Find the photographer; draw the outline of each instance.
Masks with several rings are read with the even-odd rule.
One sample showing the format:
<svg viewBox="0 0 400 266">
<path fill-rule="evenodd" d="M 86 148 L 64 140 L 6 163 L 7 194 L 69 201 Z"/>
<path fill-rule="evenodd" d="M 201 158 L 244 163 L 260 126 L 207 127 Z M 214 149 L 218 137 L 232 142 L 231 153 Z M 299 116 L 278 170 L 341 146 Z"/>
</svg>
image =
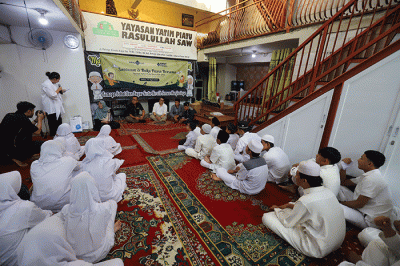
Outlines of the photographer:
<svg viewBox="0 0 400 266">
<path fill-rule="evenodd" d="M 28 159 L 34 154 L 40 153 L 40 147 L 43 142 L 39 141 L 32 141 L 32 134 L 41 134 L 42 124 L 45 114 L 42 112 L 37 112 L 37 116 L 36 121 L 31 122 L 29 118 L 33 118 L 35 105 L 29 102 L 23 101 L 17 104 L 17 111 L 14 113 L 9 113 L 5 116 L 0 124 L 0 136 L 3 143 L 3 149 L 1 149 L 1 158 L 10 159 L 20 166 L 23 167 L 28 165 L 20 161 Z M 34 125 L 37 120 L 37 126 Z"/>
<path fill-rule="evenodd" d="M 46 72 L 47 80 L 42 83 L 42 102 L 44 111 L 47 113 L 48 123 L 50 132 L 50 136 L 55 136 L 58 126 L 62 124 L 61 114 L 65 113 L 61 96 L 66 90 L 63 89 L 60 84 L 56 85 L 60 80 L 60 74 L 56 72 Z"/>
</svg>

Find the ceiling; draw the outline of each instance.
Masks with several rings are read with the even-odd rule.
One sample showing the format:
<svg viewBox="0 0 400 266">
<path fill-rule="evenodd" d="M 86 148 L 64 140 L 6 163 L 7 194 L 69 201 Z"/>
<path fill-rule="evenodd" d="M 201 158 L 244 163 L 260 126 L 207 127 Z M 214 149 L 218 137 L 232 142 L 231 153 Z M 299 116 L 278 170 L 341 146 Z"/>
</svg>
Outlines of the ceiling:
<svg viewBox="0 0 400 266">
<path fill-rule="evenodd" d="M 55 3 L 51 0 L 0 0 L 0 24 L 13 26 L 37 28 L 42 28 L 50 30 L 53 30 L 76 33 L 77 31 L 74 27 L 69 20 Z M 40 18 L 40 13 L 32 8 L 39 8 L 47 10 L 48 12 L 45 16 L 49 22 L 49 24 L 45 26 L 41 25 L 38 21 L 39 16 Z M 26 8 L 24 7 L 26 2 Z"/>
</svg>

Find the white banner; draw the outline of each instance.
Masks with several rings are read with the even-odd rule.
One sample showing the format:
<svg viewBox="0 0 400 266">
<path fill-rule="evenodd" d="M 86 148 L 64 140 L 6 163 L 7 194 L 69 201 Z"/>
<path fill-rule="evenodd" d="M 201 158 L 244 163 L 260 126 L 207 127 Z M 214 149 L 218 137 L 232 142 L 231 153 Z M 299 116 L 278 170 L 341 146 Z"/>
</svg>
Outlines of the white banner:
<svg viewBox="0 0 400 266">
<path fill-rule="evenodd" d="M 85 36 L 86 50 L 96 52 L 123 54 L 167 58 L 193 60 L 197 60 L 196 36 L 196 32 L 187 30 L 136 21 L 132 20 L 117 18 L 114 17 L 83 12 L 87 27 L 85 31 Z"/>
</svg>

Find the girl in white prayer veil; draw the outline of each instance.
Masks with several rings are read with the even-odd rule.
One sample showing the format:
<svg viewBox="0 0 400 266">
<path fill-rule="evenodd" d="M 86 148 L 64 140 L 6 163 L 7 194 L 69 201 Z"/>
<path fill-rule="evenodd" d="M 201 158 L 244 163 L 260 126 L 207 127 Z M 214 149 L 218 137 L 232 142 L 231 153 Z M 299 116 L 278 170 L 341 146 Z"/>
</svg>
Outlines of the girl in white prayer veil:
<svg viewBox="0 0 400 266">
<path fill-rule="evenodd" d="M 100 198 L 102 202 L 112 199 L 118 202 L 122 199 L 122 195 L 126 186 L 126 174 L 122 173 L 116 174 L 116 172 L 125 160 L 113 159 L 113 155 L 105 149 L 104 139 L 92 138 L 86 142 L 85 151 L 86 156 L 82 163 L 81 167 L 83 171 L 87 171 L 95 180 L 99 191 Z"/>
<path fill-rule="evenodd" d="M 115 141 L 113 137 L 110 136 L 111 131 L 111 127 L 108 125 L 103 125 L 100 130 L 99 134 L 95 137 L 98 138 L 103 139 L 105 144 L 105 148 L 111 153 L 114 155 L 121 153 L 122 149 L 120 144 Z"/>
<path fill-rule="evenodd" d="M 52 215 L 51 211 L 44 211 L 37 207 L 33 202 L 22 200 L 18 197 L 17 193 L 19 193 L 21 186 L 21 174 L 17 171 L 1 174 L 0 175 L 0 254 L 0 265 L 17 265 L 17 248 L 20 243 L 27 232 L 33 227 L 48 217 Z"/>
<path fill-rule="evenodd" d="M 29 266 L 88 266 L 92 265 L 105 266 L 124 266 L 122 260 L 118 259 L 114 259 L 96 264 L 89 263 L 82 260 L 78 260 L 73 249 L 66 239 L 66 233 L 63 221 L 60 217 L 60 213 L 47 219 L 29 231 L 22 241 L 17 250 L 18 260 L 18 265 Z"/>
<path fill-rule="evenodd" d="M 62 155 L 65 148 L 62 144 L 62 141 L 50 140 L 42 144 L 41 149 L 40 158 L 32 163 L 30 172 L 33 185 L 33 189 L 31 199 L 31 201 L 35 202 L 40 208 L 53 211 L 54 212 L 59 212 L 63 206 L 69 203 L 69 197 L 71 186 L 71 179 L 78 173 L 73 170 L 79 169 L 78 161 L 68 156 L 63 157 Z"/>
<path fill-rule="evenodd" d="M 77 258 L 85 261 L 94 263 L 106 257 L 106 256 L 114 244 L 114 225 L 117 208 L 117 203 L 113 200 L 101 203 L 99 193 L 95 181 L 88 172 L 82 172 L 72 181 L 72 185 L 70 197 L 70 204 L 64 206 L 61 212 L 61 218 L 64 220 L 67 240 L 74 250 Z M 121 222 L 117 222 L 116 227 L 117 230 Z"/>
<path fill-rule="evenodd" d="M 65 141 L 66 146 L 66 150 L 63 155 L 64 156 L 69 156 L 79 161 L 82 156 L 83 156 L 84 152 L 84 146 L 80 146 L 80 145 L 77 139 L 72 132 L 70 125 L 66 123 L 62 123 L 58 128 L 55 136 L 53 140 L 60 139 L 64 139 Z"/>
</svg>

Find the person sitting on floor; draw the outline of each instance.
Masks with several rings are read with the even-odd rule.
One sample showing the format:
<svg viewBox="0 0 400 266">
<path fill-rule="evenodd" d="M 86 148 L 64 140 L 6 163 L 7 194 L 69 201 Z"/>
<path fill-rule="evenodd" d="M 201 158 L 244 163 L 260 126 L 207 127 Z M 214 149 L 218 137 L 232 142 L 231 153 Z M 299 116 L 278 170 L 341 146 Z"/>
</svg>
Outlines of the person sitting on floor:
<svg viewBox="0 0 400 266">
<path fill-rule="evenodd" d="M 269 169 L 268 182 L 274 182 L 278 184 L 281 183 L 286 182 L 288 178 L 288 173 L 290 169 L 290 162 L 288 157 L 284 151 L 280 148 L 274 146 L 274 137 L 270 135 L 266 134 L 261 138 L 261 142 L 263 146 L 263 153 L 261 155 L 265 160 L 267 164 Z"/>
<path fill-rule="evenodd" d="M 171 107 L 170 111 L 168 114 L 168 118 L 176 123 L 178 123 L 180 118 L 183 114 L 184 110 L 184 108 L 180 103 L 180 99 L 178 98 L 175 99 L 175 104 Z"/>
<path fill-rule="evenodd" d="M 261 142 L 261 138 L 258 134 L 249 132 L 250 128 L 244 123 L 238 125 L 238 133 L 241 137 L 239 139 L 237 143 L 236 148 L 234 151 L 235 156 L 235 160 L 238 162 L 244 162 L 249 160 L 250 158 L 249 154 L 246 153 L 246 148 L 249 142 L 253 139 L 254 139 L 259 142 Z"/>
<path fill-rule="evenodd" d="M 17 103 L 17 111 L 14 113 L 7 113 L 0 124 L 0 135 L 2 142 L 2 148 L 0 151 L 0 161 L 4 161 L 11 160 L 19 166 L 24 168 L 28 164 L 21 162 L 40 152 L 40 147 L 43 142 L 41 141 L 32 141 L 32 134 L 41 134 L 42 124 L 45 115 L 42 111 L 37 113 L 37 124 L 35 127 L 35 121 L 31 122 L 29 118 L 32 118 L 34 114 L 35 105 L 29 102 L 24 101 Z"/>
<path fill-rule="evenodd" d="M 21 174 L 17 171 L 13 171 L 4 174 L 0 174 L 0 254 L 0 265 L 17 265 L 17 248 L 20 243 L 29 230 L 48 217 L 52 216 L 52 211 L 46 211 L 39 208 L 32 202 L 26 200 L 22 200 L 17 194 L 20 192 L 21 184 Z"/>
<path fill-rule="evenodd" d="M 229 137 L 228 133 L 222 130 L 220 130 L 217 137 L 217 143 L 218 145 L 213 148 L 210 156 L 206 156 L 200 163 L 202 166 L 212 170 L 215 173 L 217 169 L 222 167 L 227 170 L 233 170 L 236 166 L 235 164 L 233 151 L 231 146 L 226 143 Z"/>
<path fill-rule="evenodd" d="M 218 132 L 222 129 L 218 126 L 220 126 L 220 122 L 217 117 L 213 117 L 211 121 L 211 126 L 212 128 L 210 134 L 211 135 L 216 139 L 217 139 Z"/>
<path fill-rule="evenodd" d="M 126 187 L 126 174 L 122 173 L 116 174 L 116 172 L 124 162 L 124 160 L 117 159 L 113 159 L 113 155 L 108 151 L 106 150 L 104 140 L 95 138 L 87 140 L 85 147 L 85 152 L 86 156 L 82 163 L 82 170 L 88 172 L 95 180 L 99 190 L 100 198 L 102 202 L 112 199 L 118 202 L 122 199 L 122 195 Z"/>
<path fill-rule="evenodd" d="M 262 146 L 261 142 L 252 139 L 246 147 L 246 153 L 250 155 L 250 160 L 240 164 L 233 170 L 228 170 L 224 168 L 219 168 L 216 170 L 216 174 L 212 174 L 212 178 L 217 181 L 222 180 L 230 188 L 238 190 L 242 193 L 250 195 L 254 195 L 259 193 L 265 188 L 267 181 L 268 171 L 268 167 L 264 159 L 260 155 L 263 146 Z"/>
<path fill-rule="evenodd" d="M 165 103 L 164 105 L 164 98 L 160 98 L 158 103 L 156 103 L 154 104 L 152 113 L 150 116 L 151 119 L 155 121 L 166 121 L 167 117 L 167 107 Z"/>
<path fill-rule="evenodd" d="M 304 195 L 298 199 L 295 203 L 288 203 L 281 206 L 271 206 L 271 212 L 265 213 L 262 218 L 263 224 L 289 243 L 294 248 L 307 256 L 318 258 L 322 258 L 339 248 L 344 240 L 346 232 L 345 220 L 343 211 L 335 195 L 328 189 L 322 186 L 322 180 L 319 175 L 321 171 L 318 164 L 309 160 L 300 163 L 296 174 L 295 181 L 298 185 L 304 189 Z"/>
<path fill-rule="evenodd" d="M 331 190 L 334 195 L 338 196 L 340 185 L 340 175 L 339 170 L 337 164 L 340 160 L 341 156 L 340 152 L 336 149 L 332 147 L 325 147 L 320 149 L 317 154 L 315 159 L 309 159 L 315 162 L 319 165 L 321 170 L 320 175 L 323 181 L 323 186 Z M 299 187 L 295 185 L 290 185 L 286 187 L 281 185 L 281 188 L 291 191 L 293 193 L 299 192 L 300 196 L 304 195 L 303 194 L 303 188 Z M 298 164 L 295 164 L 290 171 L 292 178 L 296 175 L 297 169 Z"/>
<path fill-rule="evenodd" d="M 93 116 L 94 121 L 93 130 L 98 131 L 99 131 L 103 124 L 109 124 L 112 129 L 116 129 L 120 127 L 120 125 L 118 122 L 112 121 L 111 109 L 107 106 L 105 102 L 101 100 L 101 101 L 98 102 L 98 108 L 96 109 L 94 117 Z"/>
<path fill-rule="evenodd" d="M 105 261 L 100 263 L 94 264 L 77 259 L 74 250 L 67 241 L 64 223 L 59 214 L 57 214 L 46 219 L 30 230 L 23 239 L 17 249 L 18 265 L 29 266 L 89 266 L 93 265 L 102 266 L 123 266 L 124 264 L 122 260 L 118 258 Z"/>
<path fill-rule="evenodd" d="M 187 135 L 185 140 L 184 141 L 183 139 L 184 143 L 180 145 L 178 145 L 178 150 L 185 150 L 189 148 L 192 148 L 192 150 L 195 146 L 198 135 L 194 130 L 195 130 L 197 126 L 196 123 L 192 122 L 185 127 L 190 131 Z"/>
<path fill-rule="evenodd" d="M 96 138 L 105 140 L 104 141 L 105 146 L 106 150 L 107 150 L 114 155 L 116 155 L 122 152 L 121 144 L 116 142 L 113 137 L 110 136 L 111 130 L 112 130 L 110 126 L 108 125 L 103 125 L 101 128 L 99 133 L 96 137 Z"/>
<path fill-rule="evenodd" d="M 78 161 L 80 160 L 84 153 L 84 146 L 81 146 L 78 141 L 74 134 L 72 133 L 71 126 L 67 123 L 62 123 L 58 128 L 55 135 L 54 140 L 59 139 L 64 139 L 65 141 L 66 148 L 65 152 L 62 156 L 69 156 L 73 158 Z"/>
<path fill-rule="evenodd" d="M 129 123 L 134 123 L 141 122 L 145 122 L 144 118 L 145 114 L 144 108 L 142 106 L 140 102 L 139 104 L 139 100 L 137 96 L 133 96 L 131 102 L 126 107 L 125 114 L 124 112 L 125 120 Z"/>
<path fill-rule="evenodd" d="M 78 161 L 68 156 L 63 156 L 65 149 L 63 145 L 64 140 L 49 140 L 44 143 L 41 148 L 40 158 L 32 163 L 30 171 L 33 185 L 31 200 L 33 202 L 42 209 L 46 210 L 50 210 L 55 213 L 60 211 L 64 205 L 69 203 L 71 185 L 71 181 L 78 173 L 79 165 Z"/>
<path fill-rule="evenodd" d="M 350 252 L 348 258 L 352 262 L 345 261 L 338 265 L 340 266 L 350 266 L 354 265 L 359 266 L 400 266 L 400 221 L 394 221 L 394 225 L 395 229 L 392 228 L 390 217 L 380 216 L 373 219 L 376 226 L 382 230 L 379 234 L 379 238 L 371 241 L 363 252 L 361 257 L 354 252 Z"/>
<path fill-rule="evenodd" d="M 190 106 L 189 102 L 185 102 L 184 105 L 184 110 L 182 115 L 179 119 L 179 122 L 182 123 L 187 124 L 195 121 L 195 117 L 196 111 L 190 107 Z"/>
<path fill-rule="evenodd" d="M 104 259 L 110 250 L 114 245 L 114 233 L 121 228 L 121 221 L 115 222 L 115 218 L 117 210 L 117 203 L 113 200 L 109 200 L 105 202 L 101 202 L 98 189 L 95 181 L 88 172 L 82 172 L 74 178 L 71 185 L 70 204 L 65 205 L 60 213 L 65 225 L 66 235 L 67 240 L 74 250 L 77 258 L 89 262 L 94 263 Z"/>
<path fill-rule="evenodd" d="M 385 162 L 385 156 L 380 152 L 372 150 L 366 150 L 358 161 L 358 168 L 366 173 L 356 178 L 347 179 L 345 174 L 341 181 L 341 185 L 338 197 L 344 210 L 346 220 L 355 225 L 361 228 L 372 227 L 376 227 L 373 221 L 377 216 L 384 216 L 393 218 L 393 206 L 387 182 L 383 177 L 379 169 Z M 346 163 L 351 163 L 350 157 L 342 160 Z M 354 192 L 353 192 L 347 187 L 355 187 Z"/>
<path fill-rule="evenodd" d="M 202 160 L 205 156 L 210 155 L 213 148 L 216 144 L 216 140 L 209 134 L 211 130 L 211 126 L 208 124 L 204 124 L 201 128 L 201 133 L 202 135 L 197 137 L 196 141 L 195 148 L 189 148 L 185 150 L 185 153 L 189 156 Z"/>
<path fill-rule="evenodd" d="M 239 139 L 239 135 L 237 133 L 237 126 L 232 123 L 229 123 L 227 127 L 226 126 L 226 131 L 229 135 L 229 139 L 228 139 L 227 143 L 230 144 L 233 150 L 234 151 L 235 151 L 237 143 Z"/>
</svg>

